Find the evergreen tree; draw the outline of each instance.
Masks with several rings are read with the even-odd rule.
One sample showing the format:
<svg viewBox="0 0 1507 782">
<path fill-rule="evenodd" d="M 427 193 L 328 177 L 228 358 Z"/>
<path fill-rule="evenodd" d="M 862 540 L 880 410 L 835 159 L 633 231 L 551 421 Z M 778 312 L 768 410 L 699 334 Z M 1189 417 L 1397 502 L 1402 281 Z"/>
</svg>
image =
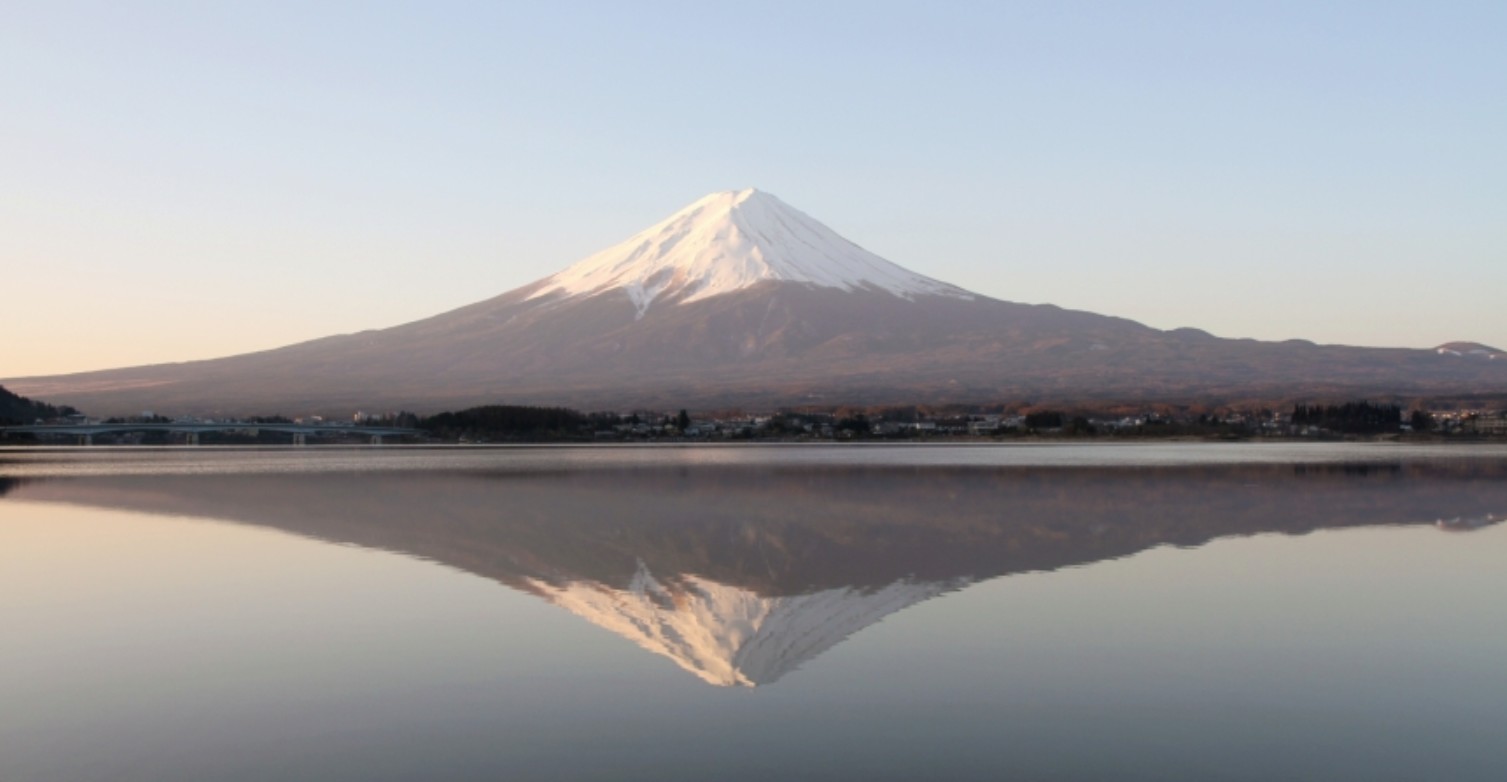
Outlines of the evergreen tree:
<svg viewBox="0 0 1507 782">
<path fill-rule="evenodd" d="M 0 425 L 17 425 L 30 424 L 39 419 L 51 419 L 75 414 L 79 412 L 70 406 L 55 406 L 17 395 L 0 386 Z"/>
</svg>

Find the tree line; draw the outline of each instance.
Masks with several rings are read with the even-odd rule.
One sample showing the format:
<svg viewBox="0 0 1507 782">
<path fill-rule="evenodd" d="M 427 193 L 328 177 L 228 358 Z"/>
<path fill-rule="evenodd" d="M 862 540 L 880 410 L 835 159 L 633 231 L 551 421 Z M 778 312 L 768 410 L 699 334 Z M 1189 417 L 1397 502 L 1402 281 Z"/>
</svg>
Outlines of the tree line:
<svg viewBox="0 0 1507 782">
<path fill-rule="evenodd" d="M 1344 433 L 1378 433 L 1398 430 L 1402 421 L 1402 409 L 1396 405 L 1373 404 L 1365 401 L 1347 403 L 1340 405 L 1295 405 L 1289 421 L 1294 425 L 1318 427 Z"/>
<path fill-rule="evenodd" d="M 467 434 L 534 436 L 572 434 L 610 428 L 623 423 L 638 423 L 638 416 L 623 417 L 615 413 L 594 412 L 584 413 L 570 408 L 509 405 L 485 405 L 457 411 L 449 411 L 418 419 L 416 423 L 417 428 L 439 435 L 452 436 Z M 688 422 L 688 417 L 683 410 L 680 417 L 682 429 Z"/>
<path fill-rule="evenodd" d="M 52 419 L 77 414 L 78 410 L 69 406 L 55 406 L 20 396 L 0 386 L 0 425 L 21 425 L 30 424 L 39 419 Z"/>
</svg>

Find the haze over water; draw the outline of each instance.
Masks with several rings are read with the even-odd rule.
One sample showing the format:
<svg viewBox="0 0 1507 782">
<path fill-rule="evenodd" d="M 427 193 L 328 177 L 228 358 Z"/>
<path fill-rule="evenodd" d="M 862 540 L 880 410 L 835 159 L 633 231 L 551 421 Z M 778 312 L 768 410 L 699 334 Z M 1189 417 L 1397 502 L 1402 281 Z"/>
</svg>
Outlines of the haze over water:
<svg viewBox="0 0 1507 782">
<path fill-rule="evenodd" d="M 1093 445 L 1025 447 L 0 450 L 0 780 L 741 779 L 1499 779 L 1507 707 L 1507 627 L 1498 619 L 1507 584 L 1507 447 Z"/>
</svg>

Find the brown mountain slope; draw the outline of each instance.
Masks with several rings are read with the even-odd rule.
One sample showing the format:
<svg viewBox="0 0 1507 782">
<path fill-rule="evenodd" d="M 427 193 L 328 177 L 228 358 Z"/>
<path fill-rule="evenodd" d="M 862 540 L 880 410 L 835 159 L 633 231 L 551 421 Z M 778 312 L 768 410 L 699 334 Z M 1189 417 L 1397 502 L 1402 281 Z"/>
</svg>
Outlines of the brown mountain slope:
<svg viewBox="0 0 1507 782">
<path fill-rule="evenodd" d="M 345 412 L 358 407 L 403 408 L 425 411 L 493 401 L 568 404 L 582 407 L 772 405 L 821 400 L 837 403 L 925 402 L 1044 398 L 1056 401 L 1221 399 L 1302 394 L 1365 395 L 1388 394 L 1424 395 L 1507 390 L 1507 361 L 1472 361 L 1428 350 L 1378 349 L 1219 339 L 1194 330 L 1160 331 L 1126 320 L 1067 310 L 977 298 L 918 297 L 910 300 L 875 291 L 847 292 L 769 281 L 739 292 L 686 304 L 655 307 L 638 319 L 629 298 L 617 290 L 581 300 L 526 299 L 533 286 L 410 325 L 318 340 L 271 351 L 215 360 L 3 381 L 16 391 L 105 415 L 149 409 L 204 413 L 299 411 Z"/>
</svg>

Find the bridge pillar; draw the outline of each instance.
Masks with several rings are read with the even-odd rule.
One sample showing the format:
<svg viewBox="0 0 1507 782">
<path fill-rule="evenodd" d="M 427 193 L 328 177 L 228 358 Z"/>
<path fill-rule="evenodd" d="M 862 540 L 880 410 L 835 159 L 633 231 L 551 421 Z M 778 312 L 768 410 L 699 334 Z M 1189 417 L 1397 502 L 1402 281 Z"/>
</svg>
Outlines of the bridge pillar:
<svg viewBox="0 0 1507 782">
<path fill-rule="evenodd" d="M 196 446 L 200 444 L 199 439 L 199 432 L 188 432 L 186 438 L 187 445 Z"/>
<path fill-rule="evenodd" d="M 92 434 L 80 434 L 78 440 L 78 444 L 82 446 L 92 446 Z"/>
<path fill-rule="evenodd" d="M 306 446 L 306 433 L 293 433 L 293 446 Z"/>
<path fill-rule="evenodd" d="M 370 445 L 375 446 L 380 446 L 382 443 L 382 435 L 378 434 L 373 434 L 370 438 Z"/>
</svg>

